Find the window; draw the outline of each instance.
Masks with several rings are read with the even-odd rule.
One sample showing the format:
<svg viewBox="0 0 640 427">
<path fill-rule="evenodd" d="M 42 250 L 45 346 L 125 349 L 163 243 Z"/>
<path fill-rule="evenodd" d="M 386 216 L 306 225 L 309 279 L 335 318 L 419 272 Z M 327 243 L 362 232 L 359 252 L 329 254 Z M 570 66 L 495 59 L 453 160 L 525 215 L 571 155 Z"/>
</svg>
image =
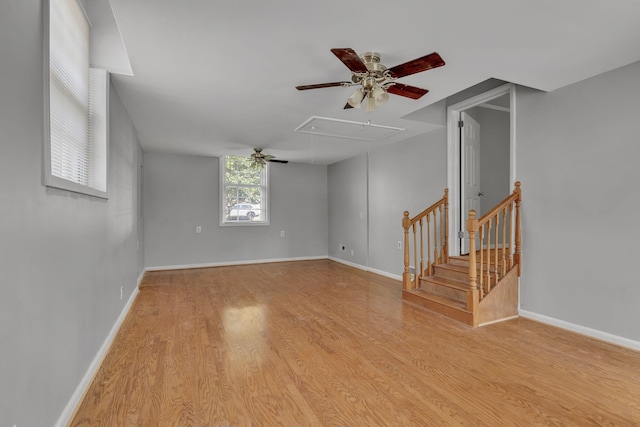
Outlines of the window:
<svg viewBox="0 0 640 427">
<path fill-rule="evenodd" d="M 108 85 L 108 73 L 103 70 L 90 69 L 89 62 L 90 29 L 84 11 L 77 0 L 49 0 L 49 10 L 48 29 L 45 33 L 49 49 L 48 75 L 45 79 L 48 87 L 48 96 L 45 139 L 45 185 L 105 198 L 107 197 Z"/>
<path fill-rule="evenodd" d="M 268 200 L 267 175 L 268 167 L 260 168 L 253 166 L 250 158 L 238 156 L 221 156 L 220 162 L 221 201 L 220 225 L 260 225 L 268 224 Z"/>
</svg>

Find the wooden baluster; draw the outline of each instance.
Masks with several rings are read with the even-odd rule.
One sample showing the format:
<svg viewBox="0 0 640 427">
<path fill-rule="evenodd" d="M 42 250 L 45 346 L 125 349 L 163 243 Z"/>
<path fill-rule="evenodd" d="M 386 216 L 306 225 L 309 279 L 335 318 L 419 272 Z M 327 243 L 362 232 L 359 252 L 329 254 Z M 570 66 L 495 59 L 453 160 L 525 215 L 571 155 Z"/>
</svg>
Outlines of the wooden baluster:
<svg viewBox="0 0 640 427">
<path fill-rule="evenodd" d="M 488 238 L 486 244 L 486 248 L 482 247 L 484 248 L 480 249 L 486 251 L 486 260 L 487 264 L 485 282 L 486 280 L 486 290 L 488 293 L 491 289 L 491 282 L 490 284 L 491 274 L 490 272 L 491 268 L 491 256 L 490 245 L 492 226 L 492 218 L 489 218 L 487 225 L 487 234 Z"/>
<path fill-rule="evenodd" d="M 426 230 L 427 228 L 427 253 L 428 263 L 427 261 L 428 274 L 429 276 L 433 274 L 432 268 L 431 255 L 431 239 L 430 220 L 430 216 L 431 215 L 427 214 L 426 219 L 427 225 Z"/>
<path fill-rule="evenodd" d="M 481 301 L 484 296 L 484 288 L 485 284 L 483 272 L 484 270 L 484 251 L 480 249 L 479 256 L 480 254 L 479 265 L 479 293 Z M 485 228 L 484 224 L 480 226 L 479 233 L 479 239 L 481 243 L 481 248 L 484 240 L 485 234 L 484 232 Z"/>
<path fill-rule="evenodd" d="M 494 279 L 493 283 L 495 287 L 499 280 L 499 273 L 498 252 L 499 230 L 500 229 L 499 216 L 500 215 L 496 214 L 495 219 L 494 243 Z"/>
<path fill-rule="evenodd" d="M 424 263 L 424 247 L 423 236 L 424 232 L 423 227 L 423 220 L 424 219 L 420 218 L 419 223 L 419 227 L 420 233 L 419 231 L 420 249 L 420 276 L 423 277 L 424 275 L 425 270 Z"/>
<path fill-rule="evenodd" d="M 515 242 L 514 261 L 518 266 L 518 276 L 521 276 L 522 271 L 521 256 L 521 214 L 520 210 L 521 198 L 521 184 L 519 180 L 515 184 L 516 188 L 513 192 L 517 193 L 517 197 L 515 201 Z"/>
<path fill-rule="evenodd" d="M 474 321 L 473 322 L 476 327 L 477 312 L 477 308 L 479 300 L 479 293 L 476 278 L 477 271 L 476 258 L 476 235 L 478 228 L 478 223 L 475 210 L 471 210 L 466 224 L 469 235 L 469 290 L 467 294 L 467 310 L 473 314 Z"/>
<path fill-rule="evenodd" d="M 419 283 L 418 279 L 422 274 L 422 270 L 419 270 L 418 261 L 418 239 L 416 235 L 416 223 L 414 222 L 412 226 L 413 232 L 413 258 L 415 262 L 415 268 L 416 270 L 413 276 L 413 288 L 418 289 L 420 281 Z"/>
<path fill-rule="evenodd" d="M 502 239 L 501 262 L 501 274 L 503 278 L 506 274 L 506 257 L 505 253 L 506 249 L 506 207 L 501 210 L 502 216 Z"/>
<path fill-rule="evenodd" d="M 444 194 L 444 204 L 445 208 L 444 225 L 444 244 L 443 248 L 444 256 L 444 263 L 448 263 L 449 259 L 448 235 L 448 210 L 449 212 L 448 203 L 448 189 L 445 189 Z"/>
<path fill-rule="evenodd" d="M 433 239 L 434 249 L 433 253 L 434 257 L 434 264 L 438 264 L 438 230 L 437 223 L 438 225 L 437 216 L 437 210 L 434 210 L 433 215 Z"/>
<path fill-rule="evenodd" d="M 410 220 L 408 211 L 405 211 L 403 215 L 402 224 L 404 231 L 404 258 L 403 283 L 403 290 L 410 290 L 411 288 L 410 258 L 409 235 Z"/>
<path fill-rule="evenodd" d="M 440 262 L 444 264 L 444 209 L 444 205 L 441 205 L 439 209 L 439 241 L 438 239 L 439 245 L 439 252 Z"/>
<path fill-rule="evenodd" d="M 512 222 L 513 216 L 513 203 L 508 204 L 508 216 L 509 214 L 508 222 L 509 220 L 508 227 L 508 234 L 509 232 L 508 241 L 509 242 L 508 249 L 508 266 L 509 272 L 513 266 L 512 250 L 514 246 L 514 242 L 513 221 Z"/>
<path fill-rule="evenodd" d="M 434 223 L 433 224 L 433 228 L 437 231 L 438 237 L 435 241 L 434 245 L 435 245 L 436 249 L 435 254 L 436 252 L 436 264 L 442 264 L 442 205 L 440 205 L 437 210 L 433 214 Z"/>
</svg>

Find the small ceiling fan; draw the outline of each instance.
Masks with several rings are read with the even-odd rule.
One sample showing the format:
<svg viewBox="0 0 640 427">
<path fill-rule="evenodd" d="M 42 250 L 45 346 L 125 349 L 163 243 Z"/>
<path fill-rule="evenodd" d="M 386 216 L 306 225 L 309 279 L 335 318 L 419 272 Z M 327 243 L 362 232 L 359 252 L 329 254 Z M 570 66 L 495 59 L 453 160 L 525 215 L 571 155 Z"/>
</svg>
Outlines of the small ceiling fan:
<svg viewBox="0 0 640 427">
<path fill-rule="evenodd" d="M 352 71 L 351 81 L 345 81 L 307 85 L 295 86 L 299 90 L 305 90 L 341 86 L 346 87 L 359 86 L 348 99 L 344 109 L 359 108 L 366 99 L 365 111 L 373 111 L 388 100 L 388 93 L 414 99 L 418 99 L 426 94 L 428 90 L 396 82 L 399 78 L 445 65 L 444 60 L 435 52 L 405 63 L 389 68 L 380 63 L 380 54 L 376 52 L 367 52 L 360 56 L 352 48 L 335 48 L 330 50 Z"/>
<path fill-rule="evenodd" d="M 288 163 L 288 160 L 279 160 L 275 158 L 275 156 L 270 155 L 262 153 L 263 148 L 254 148 L 254 153 L 251 154 L 252 163 L 251 166 L 261 169 L 265 166 L 267 162 L 277 163 L 281 163 L 285 164 Z"/>
</svg>

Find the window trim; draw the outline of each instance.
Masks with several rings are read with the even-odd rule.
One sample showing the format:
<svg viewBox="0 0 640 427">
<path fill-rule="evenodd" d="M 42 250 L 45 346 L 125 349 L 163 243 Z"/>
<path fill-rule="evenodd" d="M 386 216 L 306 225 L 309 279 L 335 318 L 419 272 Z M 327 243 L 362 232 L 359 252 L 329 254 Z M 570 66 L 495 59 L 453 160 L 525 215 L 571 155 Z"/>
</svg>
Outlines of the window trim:
<svg viewBox="0 0 640 427">
<path fill-rule="evenodd" d="M 110 80 L 108 72 L 100 73 L 100 78 L 105 77 L 105 135 L 106 139 L 105 156 L 105 175 L 106 173 L 105 191 L 94 188 L 65 179 L 52 174 L 51 155 L 51 127 L 50 116 L 51 112 L 50 87 L 50 0 L 43 2 L 43 111 L 43 164 L 44 186 L 59 189 L 104 199 L 109 199 L 109 168 L 110 136 L 109 132 L 110 88 Z M 78 2 L 81 8 L 82 3 Z"/>
<path fill-rule="evenodd" d="M 270 225 L 270 218 L 269 201 L 270 197 L 269 166 L 268 164 L 264 167 L 263 172 L 264 174 L 262 186 L 263 187 L 261 204 L 260 206 L 261 212 L 265 213 L 265 221 L 226 221 L 226 208 L 225 204 L 226 184 L 225 177 L 226 165 L 226 158 L 231 156 L 224 155 L 219 157 L 219 225 L 222 227 L 231 227 L 246 226 L 251 227 L 262 226 L 266 226 Z M 242 156 L 234 156 L 237 157 L 244 157 Z"/>
</svg>

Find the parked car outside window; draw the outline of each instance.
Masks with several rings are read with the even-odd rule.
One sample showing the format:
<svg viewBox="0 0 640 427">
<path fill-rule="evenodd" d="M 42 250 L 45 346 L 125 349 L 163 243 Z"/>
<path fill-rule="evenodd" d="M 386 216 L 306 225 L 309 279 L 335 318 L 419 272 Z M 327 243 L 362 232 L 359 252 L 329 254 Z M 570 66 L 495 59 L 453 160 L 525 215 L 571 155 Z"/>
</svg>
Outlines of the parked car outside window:
<svg viewBox="0 0 640 427">
<path fill-rule="evenodd" d="M 246 203 L 239 203 L 233 205 L 229 210 L 227 216 L 227 220 L 236 220 L 243 221 L 241 220 L 250 221 L 259 216 L 261 210 L 259 205 L 254 205 Z"/>
</svg>

